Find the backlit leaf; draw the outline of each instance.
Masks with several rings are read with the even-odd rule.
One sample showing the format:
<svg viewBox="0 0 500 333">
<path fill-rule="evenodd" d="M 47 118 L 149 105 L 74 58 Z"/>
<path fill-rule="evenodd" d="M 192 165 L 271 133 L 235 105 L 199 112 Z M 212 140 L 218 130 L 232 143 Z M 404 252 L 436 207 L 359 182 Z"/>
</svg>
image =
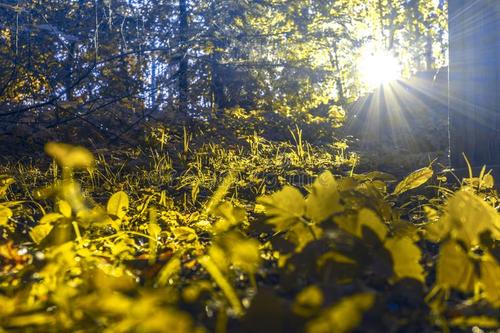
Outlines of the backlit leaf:
<svg viewBox="0 0 500 333">
<path fill-rule="evenodd" d="M 315 181 L 312 186 L 311 191 L 306 200 L 306 215 L 315 222 L 321 222 L 332 214 L 338 212 L 342 211 L 343 207 L 340 203 L 340 196 L 336 180 L 331 173 L 328 171 L 320 175 Z"/>
<path fill-rule="evenodd" d="M 91 167 L 94 163 L 94 158 L 92 153 L 85 148 L 80 146 L 75 146 L 67 144 L 52 142 L 46 144 L 45 148 L 45 152 L 50 156 L 56 160 L 59 165 L 70 168 L 87 168 Z"/>
<path fill-rule="evenodd" d="M 480 244 L 480 236 L 484 231 L 491 231 L 493 238 L 500 239 L 500 216 L 496 210 L 479 197 L 473 193 L 468 191 L 463 190 L 456 193 L 447 203 L 445 207 L 445 214 L 437 221 L 427 226 L 427 238 L 433 241 L 437 242 L 449 236 L 453 238 L 463 241 L 469 246 L 474 246 Z"/>
<path fill-rule="evenodd" d="M 306 207 L 304 198 L 299 190 L 290 186 L 286 186 L 281 190 L 271 195 L 260 197 L 257 202 L 265 206 L 266 213 L 270 218 L 268 222 L 275 225 L 277 230 L 280 231 L 286 230 L 289 226 L 293 224 L 303 217 Z"/>
<path fill-rule="evenodd" d="M 426 167 L 415 171 L 409 175 L 397 185 L 392 195 L 399 195 L 407 191 L 418 187 L 426 183 L 433 175 L 433 171 L 430 167 Z"/>
<path fill-rule="evenodd" d="M 107 204 L 107 211 L 109 215 L 115 216 L 119 218 L 119 219 L 123 219 L 125 216 L 128 210 L 129 206 L 129 199 L 126 193 L 122 191 L 120 191 L 112 195 Z"/>
</svg>

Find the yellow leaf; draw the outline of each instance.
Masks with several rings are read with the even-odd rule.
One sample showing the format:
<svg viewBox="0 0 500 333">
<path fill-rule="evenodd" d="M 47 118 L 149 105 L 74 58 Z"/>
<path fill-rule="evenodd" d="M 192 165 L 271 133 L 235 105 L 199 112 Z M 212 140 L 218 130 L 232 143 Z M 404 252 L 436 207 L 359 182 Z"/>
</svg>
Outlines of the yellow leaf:
<svg viewBox="0 0 500 333">
<path fill-rule="evenodd" d="M 210 213 L 213 209 L 217 207 L 218 205 L 226 195 L 228 192 L 232 184 L 234 183 L 235 179 L 234 175 L 230 172 L 224 179 L 220 186 L 219 186 L 205 206 L 206 208 L 206 212 Z"/>
<path fill-rule="evenodd" d="M 370 309 L 373 305 L 375 301 L 375 296 L 370 293 L 359 293 L 345 298 L 333 306 L 327 309 L 317 318 L 311 321 L 306 324 L 306 333 L 347 333 L 352 331 L 361 323 L 364 312 Z"/>
<path fill-rule="evenodd" d="M 93 281 L 96 287 L 101 290 L 108 292 L 109 291 L 115 291 L 120 290 L 124 291 L 131 290 L 136 286 L 134 278 L 130 275 L 126 273 L 124 269 L 120 267 L 114 267 L 111 265 L 100 264 L 99 267 L 93 270 L 91 276 L 93 277 Z M 81 252 L 77 253 L 80 255 Z"/>
<path fill-rule="evenodd" d="M 140 332 L 165 332 L 188 333 L 198 333 L 207 332 L 204 330 L 196 330 L 196 329 L 190 316 L 186 313 L 172 309 L 159 309 L 154 307 L 159 300 L 154 300 L 154 302 L 144 304 L 143 309 L 145 309 L 146 313 L 140 321 L 137 327 L 131 331 Z"/>
<path fill-rule="evenodd" d="M 500 306 L 500 265 L 494 257 L 489 254 L 484 256 L 484 259 L 481 264 L 481 275 L 480 280 L 485 293 L 485 296 L 488 301 L 495 306 Z"/>
<path fill-rule="evenodd" d="M 471 261 L 465 252 L 461 249 L 459 245 L 453 241 L 448 241 L 441 245 L 438 258 L 437 267 L 437 278 L 436 283 L 440 286 L 447 288 L 454 288 L 464 292 L 470 292 L 474 290 L 475 278 L 474 267 Z"/>
<path fill-rule="evenodd" d="M 157 280 L 157 284 L 159 287 L 163 287 L 167 285 L 168 284 L 170 279 L 181 270 L 181 262 L 177 255 L 175 256 L 170 259 L 160 271 L 158 274 Z"/>
<path fill-rule="evenodd" d="M 430 206 L 424 206 L 423 209 L 426 216 L 429 221 L 436 221 L 439 219 L 439 215 L 438 211 Z"/>
<path fill-rule="evenodd" d="M 10 217 L 12 217 L 13 214 L 11 209 L 4 206 L 0 205 L 0 226 L 3 226 L 7 224 Z"/>
<path fill-rule="evenodd" d="M 209 256 L 204 256 L 199 259 L 199 262 L 206 270 L 211 276 L 223 292 L 232 308 L 235 313 L 239 316 L 243 314 L 243 308 L 238 296 L 233 288 Z"/>
<path fill-rule="evenodd" d="M 270 216 L 269 223 L 274 224 L 276 227 L 277 231 L 282 231 L 287 229 L 291 225 L 295 223 L 298 219 L 302 218 L 305 212 L 305 201 L 300 191 L 292 186 L 285 186 L 282 190 L 270 195 L 258 198 L 258 202 L 264 206 L 266 211 L 266 215 Z"/>
<path fill-rule="evenodd" d="M 0 197 L 4 197 L 5 196 L 8 189 L 11 184 L 15 183 L 15 180 L 12 178 L 11 177 L 2 175 L 1 177 L 0 175 Z"/>
<path fill-rule="evenodd" d="M 377 234 L 378 238 L 382 241 L 384 240 L 387 234 L 387 229 L 386 225 L 382 222 L 380 218 L 376 213 L 369 209 L 364 208 L 359 211 L 358 216 L 358 236 L 362 237 L 362 226 L 367 226 Z"/>
<path fill-rule="evenodd" d="M 424 271 L 420 263 L 421 257 L 421 250 L 410 238 L 406 237 L 394 238 L 387 239 L 384 245 L 387 250 L 389 250 L 393 260 L 393 265 L 396 281 L 405 278 L 413 278 L 421 282 L 424 282 Z"/>
<path fill-rule="evenodd" d="M 298 294 L 292 307 L 293 312 L 301 316 L 305 317 L 310 316 L 316 313 L 320 309 L 323 304 L 324 300 L 323 294 L 320 288 L 314 285 L 307 287 L 300 292 Z"/>
<path fill-rule="evenodd" d="M 259 265 L 260 261 L 259 242 L 253 239 L 246 239 L 240 238 L 233 241 L 230 248 L 231 250 L 231 260 L 233 265 L 240 268 L 245 271 L 251 274 L 255 273 Z"/>
<path fill-rule="evenodd" d="M 315 225 L 311 225 L 307 226 L 307 225 L 303 223 L 299 223 L 292 226 L 289 230 L 286 237 L 290 241 L 296 245 L 295 250 L 296 252 L 300 252 L 310 242 L 320 238 L 322 234 L 322 229 Z"/>
<path fill-rule="evenodd" d="M 62 199 L 68 203 L 71 207 L 73 211 L 78 212 L 82 210 L 86 210 L 87 208 L 83 194 L 82 194 L 80 185 L 78 182 L 70 180 L 71 181 L 64 181 L 57 186 L 57 195 Z"/>
<path fill-rule="evenodd" d="M 319 176 L 312 185 L 311 192 L 306 200 L 306 213 L 309 218 L 316 222 L 320 222 L 322 221 L 334 213 L 342 211 L 343 208 L 339 201 L 340 197 L 337 184 L 332 174 L 328 170 Z"/>
<path fill-rule="evenodd" d="M 468 327 L 480 327 L 484 329 L 489 328 L 493 329 L 497 329 L 500 325 L 500 319 L 499 319 L 485 315 L 478 315 L 476 316 L 459 316 L 450 320 L 450 324 L 453 326 Z M 475 333 L 486 332 L 480 329 L 476 330 L 472 329 L 472 332 Z"/>
<path fill-rule="evenodd" d="M 73 168 L 88 168 L 94 165 L 94 158 L 91 152 L 85 148 L 80 146 L 75 146 L 61 143 L 51 142 L 46 144 L 45 148 L 45 152 L 55 160 L 60 165 L 64 167 Z"/>
<path fill-rule="evenodd" d="M 174 229 L 173 228 L 173 233 L 177 241 L 178 240 L 179 241 L 192 242 L 197 239 L 197 235 L 195 231 L 191 228 L 185 226 L 181 226 Z"/>
<path fill-rule="evenodd" d="M 225 231 L 231 227 L 236 225 L 246 220 L 246 214 L 244 209 L 239 207 L 235 207 L 232 203 L 228 202 L 224 202 L 217 207 L 214 212 L 214 214 L 222 218 L 216 223 L 215 227 L 215 231 L 220 233 Z"/>
<path fill-rule="evenodd" d="M 46 325 L 50 326 L 55 323 L 56 319 L 53 315 L 42 313 L 36 313 L 30 314 L 22 315 L 11 317 L 6 320 L 6 326 L 11 327 L 18 327 L 16 328 L 25 327 Z"/>
<path fill-rule="evenodd" d="M 319 268 L 323 268 L 324 265 L 329 261 L 333 261 L 337 263 L 356 265 L 357 263 L 356 261 L 338 252 L 332 251 L 330 251 L 320 256 L 317 260 L 317 264 Z"/>
<path fill-rule="evenodd" d="M 129 206 L 129 199 L 126 193 L 122 191 L 120 191 L 112 195 L 107 204 L 107 211 L 109 215 L 115 216 L 119 218 L 119 219 L 123 219 L 125 216 L 128 210 Z"/>
<path fill-rule="evenodd" d="M 485 175 L 482 180 L 482 187 L 488 189 L 493 188 L 495 184 L 495 181 L 492 175 L 488 173 L 488 174 Z"/>
<path fill-rule="evenodd" d="M 362 238 L 362 234 L 363 226 L 367 227 L 373 231 L 378 237 L 383 242 L 387 234 L 387 228 L 380 218 L 376 213 L 369 209 L 364 208 L 359 211 L 357 218 L 351 215 L 338 216 L 334 219 L 335 223 L 343 230 L 359 238 Z"/>
<path fill-rule="evenodd" d="M 36 226 L 29 232 L 29 233 L 31 237 L 36 244 L 40 244 L 47 236 L 51 231 L 53 229 L 53 225 L 49 224 L 40 224 Z"/>
<path fill-rule="evenodd" d="M 254 209 L 254 213 L 261 214 L 261 213 L 265 213 L 266 209 L 265 211 L 265 206 L 261 204 L 255 204 Z"/>
<path fill-rule="evenodd" d="M 45 214 L 41 219 L 40 218 L 39 225 L 48 224 L 53 224 L 64 217 L 64 215 L 57 213 L 47 213 L 49 214 Z"/>
<path fill-rule="evenodd" d="M 437 221 L 426 226 L 427 238 L 432 241 L 437 242 L 442 240 L 449 236 L 455 239 L 458 239 L 464 242 L 470 247 L 472 247 L 480 244 L 480 235 L 486 231 L 490 231 L 494 239 L 500 239 L 500 216 L 496 210 L 475 194 L 465 190 L 456 193 L 447 203 L 445 209 L 445 214 Z"/>
<path fill-rule="evenodd" d="M 402 181 L 397 185 L 392 195 L 399 195 L 407 191 L 418 187 L 426 183 L 433 175 L 433 171 L 430 167 L 426 167 L 415 171 L 409 175 Z"/>
<path fill-rule="evenodd" d="M 59 200 L 57 203 L 57 206 L 58 210 L 64 217 L 69 218 L 71 217 L 72 213 L 72 209 L 69 203 L 63 200 Z"/>
<path fill-rule="evenodd" d="M 219 246 L 215 245 L 214 245 L 209 248 L 208 254 L 212 260 L 223 273 L 227 273 L 229 267 L 230 261 L 229 262 L 230 257 L 229 256 L 224 250 L 224 249 Z"/>
</svg>

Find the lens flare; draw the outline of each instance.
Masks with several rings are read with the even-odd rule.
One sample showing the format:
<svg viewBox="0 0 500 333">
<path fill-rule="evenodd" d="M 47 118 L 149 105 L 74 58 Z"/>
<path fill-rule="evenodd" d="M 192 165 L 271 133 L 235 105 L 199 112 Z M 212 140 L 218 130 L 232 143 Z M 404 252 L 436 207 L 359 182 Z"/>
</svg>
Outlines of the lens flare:
<svg viewBox="0 0 500 333">
<path fill-rule="evenodd" d="M 378 52 L 365 52 L 360 59 L 358 67 L 360 76 L 363 83 L 369 88 L 375 88 L 381 85 L 384 85 L 401 78 L 402 70 L 402 66 L 398 60 L 398 59 L 388 52 L 376 51 Z"/>
</svg>

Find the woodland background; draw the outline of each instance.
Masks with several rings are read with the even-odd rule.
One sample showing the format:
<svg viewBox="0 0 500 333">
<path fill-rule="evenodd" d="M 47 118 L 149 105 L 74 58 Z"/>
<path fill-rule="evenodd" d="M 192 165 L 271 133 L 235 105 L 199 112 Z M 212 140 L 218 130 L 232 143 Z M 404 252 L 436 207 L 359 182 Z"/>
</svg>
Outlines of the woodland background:
<svg viewBox="0 0 500 333">
<path fill-rule="evenodd" d="M 493 172 L 464 158 L 466 169 L 463 177 L 449 166 L 447 1 L 429 0 L 0 0 L 0 305 L 0 332 L 226 333 L 249 332 L 323 333 L 380 332 L 386 333 L 495 332 L 500 326 L 500 205 Z M 386 52 L 401 63 L 401 77 L 378 87 L 367 86 L 360 63 L 367 53 Z M 454 24 L 469 33 L 486 28 L 464 15 Z M 470 11 L 492 18 L 493 0 L 486 0 Z M 487 65 L 476 75 L 488 86 Z M 480 49 L 477 62 L 486 62 Z M 477 65 L 460 65 L 468 71 Z"/>
<path fill-rule="evenodd" d="M 215 136 L 231 141 L 246 133 L 256 132 L 274 140 L 289 140 L 289 127 L 300 126 L 307 140 L 333 142 L 343 135 L 339 131 L 331 131 L 341 125 L 350 106 L 368 93 L 359 78 L 358 59 L 366 48 L 382 48 L 392 51 L 403 64 L 405 78 L 426 70 L 431 79 L 438 69 L 447 64 L 446 2 L 436 0 L 319 0 L 315 1 L 291 0 L 209 0 L 205 1 L 171 0 L 20 1 L 7 0 L 0 3 L 0 135 L 2 142 L 17 145 L 2 145 L 2 149 L 15 153 L 31 150 L 38 151 L 45 142 L 55 139 L 98 147 L 112 143 L 132 146 L 159 128 L 179 134 L 182 126 L 217 129 Z"/>
</svg>

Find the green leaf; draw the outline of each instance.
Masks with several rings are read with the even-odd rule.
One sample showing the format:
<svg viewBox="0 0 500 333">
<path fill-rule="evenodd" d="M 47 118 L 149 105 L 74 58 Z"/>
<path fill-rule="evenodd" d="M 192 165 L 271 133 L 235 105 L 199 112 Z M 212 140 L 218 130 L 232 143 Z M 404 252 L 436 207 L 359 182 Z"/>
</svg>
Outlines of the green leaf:
<svg viewBox="0 0 500 333">
<path fill-rule="evenodd" d="M 418 187 L 426 183 L 433 175 L 433 171 L 430 167 L 426 167 L 415 171 L 409 175 L 402 181 L 397 185 L 392 195 L 399 195 L 407 191 Z"/>
<path fill-rule="evenodd" d="M 340 202 L 340 195 L 336 181 L 332 174 L 328 171 L 326 171 L 319 176 L 312 185 L 311 192 L 306 200 L 306 216 L 316 222 L 320 222 L 335 213 L 344 210 Z"/>
<path fill-rule="evenodd" d="M 120 191 L 112 195 L 107 204 L 107 211 L 109 215 L 115 216 L 119 218 L 119 219 L 123 219 L 125 216 L 128 210 L 129 206 L 129 199 L 126 193 L 122 191 Z"/>
<path fill-rule="evenodd" d="M 270 195 L 258 198 L 258 203 L 262 204 L 265 208 L 266 214 L 271 218 L 267 221 L 276 226 L 277 231 L 282 231 L 288 228 L 304 215 L 306 208 L 306 206 L 304 198 L 299 190 L 290 186 L 285 186 L 282 190 Z"/>
</svg>

